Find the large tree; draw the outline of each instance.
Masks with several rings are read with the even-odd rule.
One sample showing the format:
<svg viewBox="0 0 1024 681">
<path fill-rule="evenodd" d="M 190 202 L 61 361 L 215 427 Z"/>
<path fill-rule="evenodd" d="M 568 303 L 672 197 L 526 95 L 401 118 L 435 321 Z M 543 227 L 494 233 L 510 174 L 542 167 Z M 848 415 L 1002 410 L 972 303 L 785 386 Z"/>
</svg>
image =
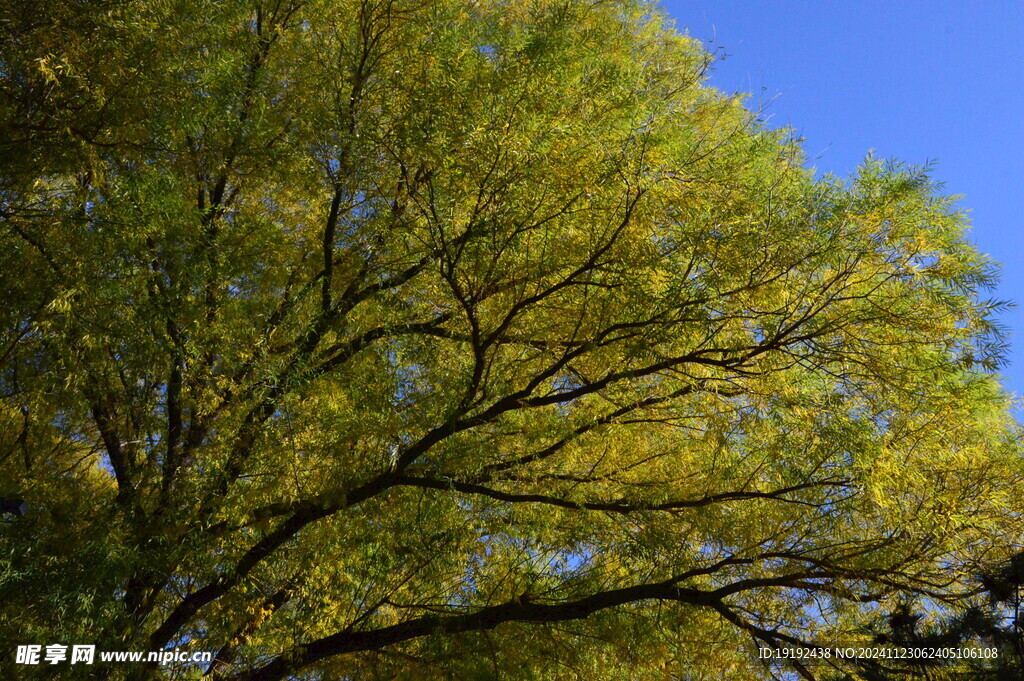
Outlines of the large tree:
<svg viewBox="0 0 1024 681">
<path fill-rule="evenodd" d="M 903 597 L 948 602 L 969 591 L 979 560 L 997 560 L 1021 511 L 1020 463 L 1004 396 L 992 374 L 1002 343 L 983 292 L 993 281 L 993 265 L 965 241 L 966 218 L 923 171 L 870 159 L 848 180 L 814 179 L 795 140 L 703 82 L 710 56 L 647 3 L 555 0 L 271 0 L 11 1 L 0 8 L 0 291 L 0 495 L 28 500 L 29 514 L 1 525 L 0 636 L 6 666 L 17 643 L 96 643 L 101 650 L 217 650 L 216 663 L 193 671 L 235 680 L 408 678 L 694 679 L 763 677 L 752 647 L 839 634 Z M 61 667 L 62 676 L 169 678 L 182 669 L 126 664 Z M 21 676 L 52 671 L 21 665 Z"/>
</svg>

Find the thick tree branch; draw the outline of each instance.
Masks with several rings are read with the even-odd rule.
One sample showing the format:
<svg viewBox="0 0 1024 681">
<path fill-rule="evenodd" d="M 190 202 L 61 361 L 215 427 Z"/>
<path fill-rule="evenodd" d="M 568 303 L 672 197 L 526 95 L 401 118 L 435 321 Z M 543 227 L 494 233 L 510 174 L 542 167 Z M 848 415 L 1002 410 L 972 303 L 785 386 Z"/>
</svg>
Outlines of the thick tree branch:
<svg viewBox="0 0 1024 681">
<path fill-rule="evenodd" d="M 599 611 L 645 600 L 662 600 L 700 607 L 714 607 L 721 604 L 722 598 L 740 591 L 784 584 L 814 575 L 806 571 L 764 580 L 747 580 L 734 588 L 709 591 L 678 586 L 686 577 L 675 577 L 661 582 L 614 589 L 568 602 L 545 604 L 523 597 L 501 604 L 487 607 L 462 615 L 429 615 L 375 630 L 340 632 L 291 649 L 264 666 L 230 677 L 228 681 L 278 681 L 318 661 L 335 655 L 380 649 L 422 636 L 488 631 L 508 622 L 536 622 L 550 623 L 584 619 Z"/>
<path fill-rule="evenodd" d="M 824 480 L 785 487 L 766 492 L 756 491 L 734 491 L 717 493 L 693 499 L 683 499 L 651 504 L 626 500 L 606 501 L 573 500 L 547 494 L 533 493 L 515 493 L 494 489 L 480 484 L 450 479 L 435 479 L 412 476 L 399 476 L 395 485 L 457 492 L 462 494 L 482 496 L 510 503 L 535 503 L 576 510 L 600 511 L 626 514 L 649 511 L 673 511 L 692 508 L 698 508 L 722 502 L 762 499 L 812 506 L 817 504 L 787 496 L 795 492 L 824 487 L 844 487 L 849 481 L 844 479 Z"/>
</svg>

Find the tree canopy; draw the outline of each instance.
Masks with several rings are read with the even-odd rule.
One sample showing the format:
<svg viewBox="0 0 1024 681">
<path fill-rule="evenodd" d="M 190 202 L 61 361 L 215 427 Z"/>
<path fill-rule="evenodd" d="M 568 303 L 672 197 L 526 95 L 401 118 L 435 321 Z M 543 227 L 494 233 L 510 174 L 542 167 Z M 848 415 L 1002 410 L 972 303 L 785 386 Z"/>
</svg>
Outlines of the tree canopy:
<svg viewBox="0 0 1024 681">
<path fill-rule="evenodd" d="M 754 111 L 704 82 L 712 57 L 649 3 L 560 0 L 268 0 L 14 1 L 0 7 L 0 411 L 0 495 L 28 500 L 26 517 L 0 525 L 0 640 L 11 657 L 15 643 L 94 643 L 103 650 L 199 649 L 218 653 L 209 668 L 66 666 L 66 678 L 363 679 L 653 679 L 768 678 L 754 646 L 844 636 L 902 598 L 949 604 L 973 590 L 980 563 L 1007 557 L 1019 540 L 1021 461 L 1007 399 L 995 377 L 1003 342 L 988 298 L 996 267 L 965 240 L 966 217 L 925 170 L 870 158 L 848 179 L 814 177 L 791 133 L 767 128 Z M 51 670 L 22 666 L 22 677 Z"/>
</svg>

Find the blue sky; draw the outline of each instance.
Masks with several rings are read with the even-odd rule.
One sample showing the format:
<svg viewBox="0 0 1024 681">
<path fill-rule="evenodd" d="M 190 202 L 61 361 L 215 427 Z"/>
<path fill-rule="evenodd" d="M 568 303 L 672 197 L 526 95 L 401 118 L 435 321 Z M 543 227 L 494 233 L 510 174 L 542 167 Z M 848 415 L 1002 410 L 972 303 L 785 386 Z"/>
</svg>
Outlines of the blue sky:
<svg viewBox="0 0 1024 681">
<path fill-rule="evenodd" d="M 994 297 L 1016 301 L 1020 305 L 1000 318 L 1011 329 L 1011 365 L 1003 370 L 1008 388 L 1020 396 L 1024 390 L 1024 167 L 1024 1 L 875 1 L 662 0 L 662 5 L 676 21 L 678 28 L 701 40 L 723 58 L 717 63 L 710 83 L 727 92 L 750 92 L 750 106 L 767 105 L 766 113 L 772 126 L 792 126 L 803 139 L 809 162 L 820 171 L 849 176 L 870 149 L 882 158 L 895 158 L 914 164 L 935 162 L 933 177 L 945 184 L 945 192 L 964 195 L 959 205 L 968 210 L 973 227 L 969 238 L 978 249 L 1002 263 L 1002 282 Z"/>
</svg>

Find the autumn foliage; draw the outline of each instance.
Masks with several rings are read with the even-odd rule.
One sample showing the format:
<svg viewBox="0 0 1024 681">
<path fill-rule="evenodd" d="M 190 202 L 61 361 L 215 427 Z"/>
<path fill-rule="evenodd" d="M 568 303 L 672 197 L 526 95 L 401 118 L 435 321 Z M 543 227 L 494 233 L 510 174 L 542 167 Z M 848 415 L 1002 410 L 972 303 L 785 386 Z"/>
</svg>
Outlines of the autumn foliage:
<svg viewBox="0 0 1024 681">
<path fill-rule="evenodd" d="M 994 281 L 994 265 L 965 241 L 966 218 L 924 171 L 869 158 L 848 180 L 815 177 L 789 133 L 766 128 L 741 100 L 706 85 L 710 56 L 647 3 L 527 0 L 275 0 L 76 2 L 15 0 L 0 10 L 0 495 L 27 499 L 28 515 L 0 526 L 0 665 L 11 663 L 15 643 L 81 642 L 116 651 L 185 647 L 218 652 L 211 667 L 62 668 L 67 678 L 342 679 L 768 679 L 755 646 L 843 637 L 905 597 L 949 608 L 972 589 L 980 563 L 1007 555 L 1019 536 L 1021 462 L 1006 398 L 993 375 L 1003 343 L 984 292 Z"/>
</svg>

